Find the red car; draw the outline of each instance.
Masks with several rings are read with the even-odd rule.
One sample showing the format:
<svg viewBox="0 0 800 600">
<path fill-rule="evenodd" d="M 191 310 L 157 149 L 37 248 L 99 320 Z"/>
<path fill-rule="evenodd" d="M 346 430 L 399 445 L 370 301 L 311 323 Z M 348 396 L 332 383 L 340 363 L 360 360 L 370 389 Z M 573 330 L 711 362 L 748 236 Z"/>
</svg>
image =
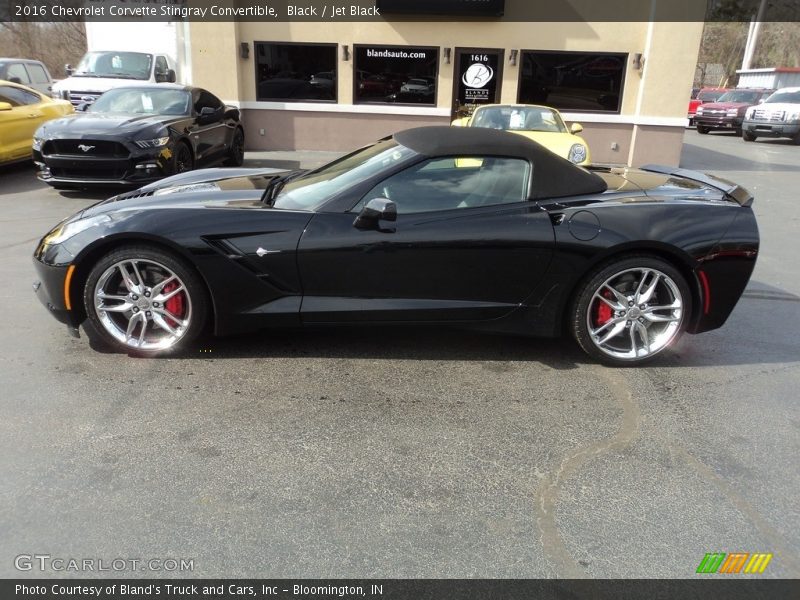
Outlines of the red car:
<svg viewBox="0 0 800 600">
<path fill-rule="evenodd" d="M 715 102 L 709 102 L 697 107 L 694 120 L 698 133 L 706 134 L 713 130 L 732 130 L 741 136 L 742 132 L 742 124 L 747 108 L 759 104 L 776 90 L 760 88 L 747 89 L 743 88 L 729 91 L 724 94 Z"/>
<path fill-rule="evenodd" d="M 694 122 L 694 118 L 697 108 L 704 103 L 717 101 L 719 97 L 729 90 L 729 88 L 713 87 L 707 87 L 699 90 L 698 94 L 690 99 L 687 115 L 689 122 L 689 126 L 692 126 Z"/>
</svg>

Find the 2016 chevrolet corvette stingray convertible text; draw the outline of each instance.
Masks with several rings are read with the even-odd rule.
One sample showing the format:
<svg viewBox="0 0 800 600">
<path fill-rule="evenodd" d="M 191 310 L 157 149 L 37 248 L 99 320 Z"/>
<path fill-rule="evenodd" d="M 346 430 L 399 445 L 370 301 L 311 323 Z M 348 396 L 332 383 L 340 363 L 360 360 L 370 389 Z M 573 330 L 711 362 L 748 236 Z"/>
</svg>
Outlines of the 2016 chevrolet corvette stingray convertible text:
<svg viewBox="0 0 800 600">
<path fill-rule="evenodd" d="M 518 135 L 488 129 L 433 127 L 406 130 L 310 172 L 265 169 L 213 169 L 177 175 L 94 205 L 59 224 L 38 243 L 34 261 L 41 281 L 33 286 L 53 316 L 75 329 L 85 321 L 87 332 L 108 345 L 137 354 L 156 354 L 186 346 L 207 327 L 219 335 L 274 327 L 368 324 L 431 323 L 534 336 L 555 336 L 568 331 L 588 354 L 603 362 L 620 365 L 640 364 L 664 351 L 684 332 L 697 333 L 720 327 L 733 310 L 754 268 L 760 239 L 748 192 L 739 186 L 700 173 L 663 167 L 636 169 L 583 169 Z"/>
</svg>

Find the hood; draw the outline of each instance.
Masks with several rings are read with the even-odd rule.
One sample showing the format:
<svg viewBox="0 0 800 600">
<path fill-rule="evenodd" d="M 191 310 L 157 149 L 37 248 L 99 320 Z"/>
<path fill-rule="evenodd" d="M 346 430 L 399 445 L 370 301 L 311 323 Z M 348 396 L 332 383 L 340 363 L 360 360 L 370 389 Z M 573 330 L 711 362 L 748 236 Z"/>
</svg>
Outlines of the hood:
<svg viewBox="0 0 800 600">
<path fill-rule="evenodd" d="M 83 218 L 118 211 L 132 211 L 142 209 L 175 208 L 223 208 L 227 206 L 235 206 L 239 208 L 265 208 L 260 199 L 272 179 L 288 171 L 284 169 L 211 168 L 188 172 L 170 177 L 130 192 L 117 195 L 92 206 L 79 214 L 76 218 Z"/>
<path fill-rule="evenodd" d="M 139 79 L 125 78 L 103 77 L 73 75 L 63 80 L 57 82 L 53 85 L 52 90 L 59 93 L 63 91 L 74 92 L 84 92 L 100 94 L 111 89 L 149 81 L 149 79 Z"/>
<path fill-rule="evenodd" d="M 77 113 L 61 118 L 46 122 L 37 131 L 36 137 L 47 138 L 54 138 L 89 139 L 96 135 L 130 136 L 134 139 L 146 137 L 151 131 L 155 133 L 174 123 L 191 117 L 184 115 L 180 116 L 170 115 L 143 115 L 107 114 L 86 112 L 88 113 Z M 157 137 L 155 134 L 149 137 Z"/>
<path fill-rule="evenodd" d="M 746 102 L 711 102 L 703 104 L 697 108 L 702 108 L 704 112 L 711 110 L 720 110 L 739 109 L 743 109 L 753 105 L 752 103 Z"/>
</svg>

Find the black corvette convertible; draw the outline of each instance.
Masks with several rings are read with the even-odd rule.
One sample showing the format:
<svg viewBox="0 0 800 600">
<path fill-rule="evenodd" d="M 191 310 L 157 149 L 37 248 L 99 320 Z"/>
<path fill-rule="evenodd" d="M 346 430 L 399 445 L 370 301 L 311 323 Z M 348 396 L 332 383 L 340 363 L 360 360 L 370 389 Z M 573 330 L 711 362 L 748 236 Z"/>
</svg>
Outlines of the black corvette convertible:
<svg viewBox="0 0 800 600">
<path fill-rule="evenodd" d="M 223 162 L 231 166 L 241 166 L 244 154 L 244 136 L 238 109 L 226 106 L 210 92 L 200 88 L 160 83 L 112 89 L 100 96 L 93 104 L 79 106 L 79 113 L 44 123 L 36 132 L 33 139 L 33 158 L 39 169 L 38 177 L 58 189 L 81 188 L 92 186 L 122 186 L 135 187 L 171 175 Z"/>
<path fill-rule="evenodd" d="M 246 169 L 214 169 L 178 175 L 100 203 L 63 221 L 42 239 L 34 254 L 40 281 L 33 286 L 52 314 L 75 330 L 85 320 L 87 332 L 109 346 L 136 354 L 157 354 L 187 345 L 207 327 L 219 334 L 283 327 L 353 324 L 393 325 L 416 322 L 537 336 L 555 336 L 568 331 L 588 354 L 610 364 L 638 364 L 661 353 L 685 331 L 697 333 L 720 327 L 734 308 L 754 268 L 760 240 L 748 192 L 734 184 L 695 172 L 665 168 L 584 170 L 521 136 L 487 129 L 433 127 L 405 130 L 311 172 Z"/>
</svg>

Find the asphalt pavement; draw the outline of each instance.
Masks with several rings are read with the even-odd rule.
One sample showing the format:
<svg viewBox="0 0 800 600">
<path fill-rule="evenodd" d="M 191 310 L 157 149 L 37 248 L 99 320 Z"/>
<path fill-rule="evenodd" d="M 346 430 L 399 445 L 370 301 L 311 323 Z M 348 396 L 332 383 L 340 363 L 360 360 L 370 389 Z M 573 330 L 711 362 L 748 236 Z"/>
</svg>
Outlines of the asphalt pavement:
<svg viewBox="0 0 800 600">
<path fill-rule="evenodd" d="M 0 466 L 0 576 L 170 576 L 162 570 L 84 573 L 16 569 L 15 556 L 36 554 L 79 559 L 192 559 L 191 577 L 691 577 L 708 552 L 773 552 L 765 577 L 800 577 L 799 448 L 800 330 L 800 239 L 800 148 L 781 140 L 747 143 L 729 134 L 701 135 L 687 130 L 681 166 L 717 173 L 752 190 L 763 243 L 752 283 L 723 329 L 683 339 L 676 348 L 647 368 L 617 370 L 595 365 L 569 340 L 540 340 L 459 332 L 344 330 L 317 332 L 268 332 L 215 340 L 179 358 L 139 359 L 93 351 L 85 339 L 71 339 L 34 298 L 31 254 L 37 239 L 59 220 L 103 196 L 56 192 L 37 182 L 29 165 L 0 169 Z M 251 165 L 310 166 L 329 158 L 320 152 L 247 155 Z"/>
</svg>

